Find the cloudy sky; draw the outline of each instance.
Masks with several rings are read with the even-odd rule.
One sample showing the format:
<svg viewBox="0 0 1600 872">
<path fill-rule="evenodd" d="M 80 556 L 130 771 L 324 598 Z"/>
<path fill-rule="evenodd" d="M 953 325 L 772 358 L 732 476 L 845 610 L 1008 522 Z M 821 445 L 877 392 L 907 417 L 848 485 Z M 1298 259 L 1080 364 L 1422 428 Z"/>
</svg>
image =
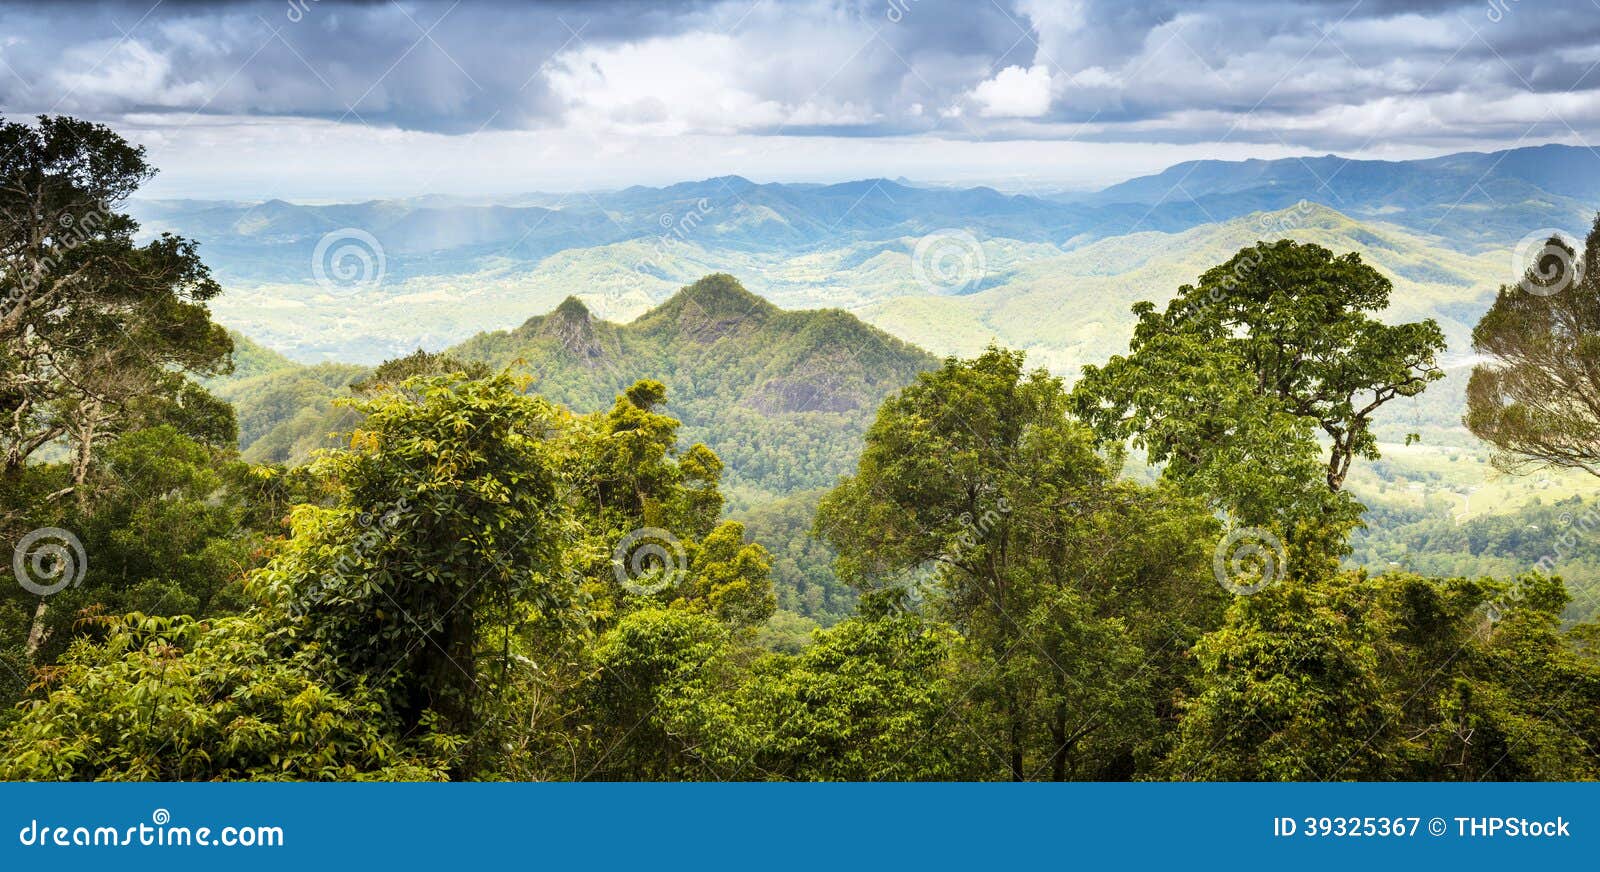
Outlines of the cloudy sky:
<svg viewBox="0 0 1600 872">
<path fill-rule="evenodd" d="M 323 200 L 371 196 L 612 188 L 738 173 L 760 181 L 828 181 L 877 176 L 1033 190 L 1096 187 L 1185 160 L 1327 153 L 1399 158 L 1542 143 L 1600 141 L 1600 0 L 1340 0 L 1187 2 L 1108 0 L 740 0 L 721 2 L 482 2 L 290 0 L 12 3 L 0 0 L 0 108 L 10 117 L 52 112 L 102 119 L 147 146 L 162 172 L 149 194 Z"/>
</svg>

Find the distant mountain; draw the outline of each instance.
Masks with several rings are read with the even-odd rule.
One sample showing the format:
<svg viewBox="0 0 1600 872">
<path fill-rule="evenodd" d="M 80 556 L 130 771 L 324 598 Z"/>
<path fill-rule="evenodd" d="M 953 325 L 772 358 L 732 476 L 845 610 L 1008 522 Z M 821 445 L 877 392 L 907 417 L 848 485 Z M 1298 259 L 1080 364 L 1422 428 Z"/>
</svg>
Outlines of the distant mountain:
<svg viewBox="0 0 1600 872">
<path fill-rule="evenodd" d="M 1307 203 L 1326 207 L 1363 224 L 1403 229 L 1445 256 L 1411 266 L 1420 271 L 1490 252 L 1506 260 L 1511 245 L 1535 230 L 1554 227 L 1581 234 L 1600 202 L 1600 157 L 1588 149 L 1551 145 L 1484 154 L 1465 153 L 1421 161 L 1360 161 L 1331 156 L 1267 161 L 1193 161 L 1092 194 L 1053 198 L 1006 194 L 989 188 L 933 188 L 879 178 L 836 184 L 762 184 L 737 176 L 597 193 L 508 195 L 499 201 L 438 196 L 325 205 L 264 202 L 136 201 L 131 208 L 146 232 L 172 231 L 194 238 L 228 292 L 213 304 L 220 320 L 296 360 L 376 363 L 420 347 L 439 350 L 487 329 L 507 328 L 574 295 L 597 317 L 621 323 L 638 317 L 699 276 L 724 271 L 742 276 L 752 291 L 787 309 L 839 308 L 873 315 L 902 297 L 926 298 L 918 317 L 970 308 L 954 298 L 1028 286 L 1090 246 L 1126 238 L 1145 246 L 1186 232 Z M 980 261 L 974 279 L 943 286 L 926 278 L 942 250 L 918 247 L 939 232 L 967 242 L 955 255 Z"/>
<path fill-rule="evenodd" d="M 1074 202 L 1090 205 L 1188 203 L 1200 206 L 1223 220 L 1237 216 L 1240 209 L 1283 209 L 1305 199 L 1357 217 L 1380 216 L 1387 222 L 1436 235 L 1469 247 L 1501 245 L 1542 227 L 1582 228 L 1600 205 L 1600 154 L 1589 148 L 1551 144 L 1490 153 L 1460 153 L 1433 159 L 1409 161 L 1355 160 L 1336 156 L 1236 161 L 1196 161 L 1181 163 L 1160 173 L 1118 184 L 1086 197 L 1073 197 Z"/>
<path fill-rule="evenodd" d="M 636 240 L 683 241 L 744 251 L 787 252 L 920 235 L 945 227 L 962 227 L 980 236 L 1062 245 L 1144 230 L 1175 231 L 1309 200 L 1357 217 L 1383 214 L 1387 221 L 1471 245 L 1503 244 L 1540 225 L 1566 226 L 1600 203 L 1600 155 L 1588 148 L 1548 145 L 1490 153 L 1464 153 L 1416 161 L 1353 160 L 1336 156 L 1240 161 L 1191 161 L 1093 193 L 1049 198 L 1006 194 L 984 187 L 962 189 L 919 187 L 883 178 L 835 184 L 759 184 L 737 176 L 603 193 L 517 195 L 502 204 L 439 196 L 333 205 L 195 200 L 135 201 L 132 211 L 150 233 L 170 230 L 202 241 L 208 261 L 226 279 L 247 282 L 310 282 L 310 258 L 324 234 L 346 228 L 363 229 L 382 245 L 393 280 L 472 271 L 492 262 L 534 262 L 558 251 Z"/>
<path fill-rule="evenodd" d="M 1097 241 L 1065 253 L 1034 259 L 1014 267 L 1004 283 L 959 297 L 902 296 L 861 307 L 858 312 L 866 321 L 939 354 L 972 354 L 992 340 L 1029 351 L 1035 360 L 1070 378 L 1085 364 L 1097 364 L 1126 349 L 1133 322 L 1131 306 L 1139 300 L 1167 301 L 1182 284 L 1194 282 L 1202 272 L 1258 241 L 1285 238 L 1317 243 L 1337 252 L 1357 251 L 1395 283 L 1391 317 L 1408 319 L 1434 317 L 1440 321 L 1454 350 L 1464 351 L 1472 325 L 1487 307 L 1498 285 L 1516 279 L 1504 253 L 1466 255 L 1446 248 L 1442 240 L 1376 221 L 1361 222 L 1323 206 L 1307 205 L 1284 210 L 1257 213 L 1172 234 L 1148 232 Z"/>
</svg>

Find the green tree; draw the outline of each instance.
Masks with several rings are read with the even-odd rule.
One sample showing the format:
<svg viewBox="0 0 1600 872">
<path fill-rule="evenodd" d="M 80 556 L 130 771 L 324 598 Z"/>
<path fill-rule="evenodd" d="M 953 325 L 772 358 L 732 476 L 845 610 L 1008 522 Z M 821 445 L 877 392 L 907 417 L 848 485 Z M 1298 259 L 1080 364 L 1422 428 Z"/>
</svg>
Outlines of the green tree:
<svg viewBox="0 0 1600 872">
<path fill-rule="evenodd" d="M 840 575 L 869 590 L 929 571 L 935 579 L 929 605 L 962 634 L 985 665 L 973 671 L 991 710 L 1007 776 L 1020 780 L 1045 771 L 1059 777 L 1098 774 L 1157 730 L 1155 720 L 1120 705 L 1119 693 L 1143 659 L 1215 625 L 1222 591 L 1210 580 L 1208 546 L 1216 526 L 1191 500 L 1117 481 L 1114 464 L 1096 453 L 1090 431 L 1067 416 L 1067 396 L 1058 380 L 1041 371 L 1024 372 L 1022 354 L 993 349 L 973 361 L 951 360 L 886 402 L 870 430 L 857 472 L 821 501 L 816 528 L 837 551 Z"/>
<path fill-rule="evenodd" d="M 396 390 L 349 402 L 366 418 L 346 449 L 323 454 L 312 467 L 336 492 L 333 506 L 302 505 L 293 510 L 293 536 L 255 582 L 293 617 L 289 637 L 319 644 L 349 673 L 367 678 L 403 724 L 415 728 L 429 711 L 439 714 L 443 729 L 471 733 L 484 670 L 505 668 L 515 624 L 531 617 L 517 605 L 531 602 L 539 608 L 532 618 L 562 626 L 570 617 L 573 594 L 558 545 L 566 521 L 548 445 L 554 423 L 552 409 L 542 400 L 523 395 L 517 382 L 507 375 L 475 381 L 456 376 L 413 377 Z"/>
<path fill-rule="evenodd" d="M 1183 285 L 1164 311 L 1147 301 L 1134 306 L 1138 320 L 1128 354 L 1099 367 L 1087 366 L 1074 392 L 1075 405 L 1105 441 L 1120 445 L 1129 440 L 1148 450 L 1151 463 L 1166 464 L 1165 475 L 1218 503 L 1242 524 L 1268 527 L 1289 540 L 1295 571 L 1319 571 L 1330 567 L 1326 557 L 1343 551 L 1343 535 L 1358 522 L 1360 508 L 1341 492 L 1355 457 L 1378 458 L 1372 419 L 1385 403 L 1398 397 L 1414 396 L 1442 374 L 1434 358 L 1445 347 L 1441 330 L 1432 320 L 1390 326 L 1373 317 L 1388 306 L 1392 283 L 1353 253 L 1339 256 L 1319 246 L 1285 241 L 1256 244 L 1201 275 L 1198 285 Z"/>
<path fill-rule="evenodd" d="M 1195 649 L 1203 668 L 1196 695 L 1187 701 L 1178 743 L 1166 766 L 1170 777 L 1215 780 L 1588 780 L 1598 772 L 1597 731 L 1587 716 L 1600 701 L 1600 662 L 1577 645 L 1583 630 L 1563 631 L 1559 620 L 1568 598 L 1559 580 L 1529 573 L 1510 583 L 1429 578 L 1403 573 L 1372 577 L 1352 571 L 1312 584 L 1291 581 L 1235 601 L 1224 625 Z"/>
<path fill-rule="evenodd" d="M 375 368 L 366 376 L 350 384 L 351 390 L 358 394 L 369 394 L 397 387 L 410 378 L 417 376 L 436 376 L 460 373 L 471 379 L 484 379 L 492 376 L 495 372 L 487 364 L 480 361 L 462 361 L 446 353 L 432 353 L 419 349 L 410 355 L 385 361 Z"/>
<path fill-rule="evenodd" d="M 64 117 L 40 117 L 36 126 L 0 121 L 0 420 L 0 475 L 16 476 L 38 449 L 64 437 L 72 449 L 74 483 L 84 481 L 97 439 L 138 423 L 148 423 L 152 408 L 178 409 L 204 401 L 204 394 L 186 380 L 186 373 L 211 375 L 227 368 L 232 342 L 224 329 L 211 321 L 205 302 L 220 292 L 191 241 L 165 234 L 141 246 L 132 241 L 138 224 L 117 209 L 154 172 L 145 161 L 143 148 L 132 146 L 107 127 Z M 199 435 L 220 435 L 210 426 L 222 410 L 210 401 Z"/>
<path fill-rule="evenodd" d="M 1318 780 L 1326 778 L 1380 778 L 1394 762 L 1393 734 L 1384 730 L 1395 722 L 1399 711 L 1381 683 L 1383 643 L 1391 632 L 1392 613 L 1373 608 L 1371 588 L 1338 576 L 1314 585 L 1292 580 L 1267 587 L 1253 596 L 1235 598 L 1224 627 L 1204 638 L 1194 650 L 1204 672 L 1200 693 L 1189 703 L 1169 766 L 1171 777 L 1188 780 Z"/>
<path fill-rule="evenodd" d="M 948 780 L 981 774 L 985 751 L 963 725 L 965 703 L 954 680 L 953 652 L 961 640 L 948 628 L 912 615 L 885 612 L 849 620 L 815 635 L 814 641 L 797 655 L 770 654 L 756 661 L 741 682 L 691 686 L 665 703 L 665 717 L 681 735 L 693 738 L 692 751 L 714 778 L 821 781 Z"/>
<path fill-rule="evenodd" d="M 556 446 L 567 505 L 573 508 L 581 540 L 571 551 L 594 617 L 604 624 L 633 607 L 668 605 L 713 612 L 729 623 L 752 628 L 772 615 L 771 558 L 761 546 L 746 542 L 742 523 L 718 520 L 724 503 L 719 487 L 723 466 L 716 454 L 700 443 L 678 450 L 680 422 L 660 411 L 666 400 L 666 387 L 659 382 L 645 379 L 626 389 L 608 412 L 581 416 L 562 414 Z M 630 592 L 627 582 L 645 581 L 646 592 Z M 662 552 L 628 551 L 630 543 Z M 651 579 L 632 578 L 639 572 L 662 573 Z"/>
<path fill-rule="evenodd" d="M 232 412 L 188 379 L 189 374 L 210 375 L 227 369 L 232 342 L 224 329 L 212 322 L 205 302 L 221 291 L 188 240 L 165 234 L 143 245 L 133 242 L 137 224 L 118 208 L 152 173 L 142 151 L 105 126 L 63 117 L 40 117 L 35 126 L 0 120 L 0 501 L 0 539 L 11 541 L 57 511 L 54 502 L 71 494 L 80 511 L 88 510 L 88 485 L 97 445 L 124 432 L 166 422 L 199 439 L 223 447 L 235 439 Z M 68 480 L 23 502 L 25 470 L 41 449 L 60 444 L 68 449 Z M 47 601 L 38 599 L 27 648 L 35 651 L 46 628 Z"/>
<path fill-rule="evenodd" d="M 1600 476 L 1600 267 L 1600 220 L 1598 216 L 1580 254 L 1557 236 L 1546 243 L 1539 260 L 1518 284 L 1501 286 L 1494 303 L 1473 331 L 1473 351 L 1489 359 L 1474 368 L 1467 390 L 1466 427 L 1495 448 L 1494 461 L 1500 468 L 1517 473 L 1546 467 L 1575 468 Z"/>
<path fill-rule="evenodd" d="M 670 780 L 715 777 L 692 751 L 693 739 L 676 729 L 667 713 L 687 699 L 705 696 L 708 688 L 739 681 L 731 630 L 709 615 L 680 610 L 646 607 L 624 615 L 598 639 L 592 650 L 593 679 L 584 686 L 580 735 L 590 738 L 579 778 L 609 780 Z"/>
<path fill-rule="evenodd" d="M 136 612 L 157 616 L 209 616 L 243 610 L 248 604 L 240 583 L 247 572 L 256 567 L 265 539 L 262 531 L 271 529 L 277 519 L 260 518 L 248 503 L 262 495 L 255 475 L 229 451 L 212 448 L 185 437 L 169 424 L 127 433 L 97 449 L 95 467 L 82 486 L 90 498 L 81 510 L 76 503 L 58 507 L 50 522 L 75 532 L 88 560 L 74 568 L 79 578 L 49 598 L 51 608 L 34 627 L 33 649 L 39 662 L 49 662 L 62 653 L 80 631 L 80 615 Z M 0 598 L 24 603 L 30 595 L 19 587 L 0 591 Z M 35 474 L 65 476 L 67 471 L 59 467 L 30 470 Z"/>
</svg>

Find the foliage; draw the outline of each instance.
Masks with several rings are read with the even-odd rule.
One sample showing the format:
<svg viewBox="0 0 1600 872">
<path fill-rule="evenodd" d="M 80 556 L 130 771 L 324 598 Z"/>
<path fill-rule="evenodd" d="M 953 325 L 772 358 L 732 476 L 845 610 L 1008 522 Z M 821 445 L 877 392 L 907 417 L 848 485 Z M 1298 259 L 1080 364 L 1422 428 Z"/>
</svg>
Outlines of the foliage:
<svg viewBox="0 0 1600 872">
<path fill-rule="evenodd" d="M 83 486 L 89 498 L 84 509 L 62 506 L 57 514 L 30 514 L 29 524 L 65 526 L 81 540 L 87 559 L 78 583 L 53 594 L 39 625 L 38 656 L 46 661 L 63 652 L 74 636 L 80 611 L 116 614 L 135 611 L 161 616 L 226 614 L 240 610 L 248 603 L 239 584 L 245 574 L 258 564 L 266 521 L 253 517 L 251 504 L 262 496 L 247 468 L 226 452 L 190 440 L 168 424 L 123 435 L 96 452 L 96 462 Z M 0 597 L 24 597 L 24 590 L 6 590 Z M 34 474 L 48 474 L 48 469 L 35 469 Z"/>
<path fill-rule="evenodd" d="M 1116 481 L 1113 464 L 1095 453 L 1091 433 L 1066 415 L 1068 397 L 1058 380 L 1041 371 L 1026 374 L 1019 354 L 993 349 L 973 361 L 950 361 L 886 402 L 868 436 L 858 472 L 822 500 L 816 528 L 839 553 L 839 574 L 864 586 L 891 584 L 911 573 L 933 572 L 930 604 L 962 634 L 979 659 L 973 688 L 986 704 L 1009 777 L 1020 780 L 1047 770 L 1056 778 L 1100 772 L 1133 757 L 1159 732 L 1154 707 L 1104 707 L 1109 700 L 1133 700 L 1146 689 L 1128 685 L 1146 657 L 1157 657 L 1177 639 L 1192 639 L 1216 620 L 1221 594 L 1206 571 L 1214 523 L 1193 503 L 1168 492 Z M 1122 615 L 1148 617 L 1148 623 L 1125 622 Z"/>
<path fill-rule="evenodd" d="M 1355 457 L 1377 460 L 1376 412 L 1415 399 L 1435 377 L 1443 332 L 1433 321 L 1384 324 L 1391 279 L 1315 244 L 1259 243 L 1206 272 L 1163 311 L 1143 302 L 1129 355 L 1087 370 L 1077 391 L 1000 347 L 942 365 L 837 311 L 784 312 L 720 273 L 699 280 L 627 326 L 600 321 L 575 297 L 513 331 L 482 335 L 443 354 L 422 351 L 375 367 L 303 366 L 214 327 L 205 304 L 217 290 L 190 243 L 170 236 L 136 247 L 132 221 L 116 213 L 69 241 L 59 217 L 84 204 L 119 203 L 149 174 L 141 152 L 93 124 L 48 118 L 0 128 L 14 148 L 1 205 L 1 404 L 7 416 L 0 526 L 67 526 L 92 555 L 81 583 L 43 604 L 14 590 L 0 594 L 1 699 L 0 777 L 34 779 L 720 779 L 831 780 L 1227 778 L 1588 779 L 1599 777 L 1600 631 L 1548 572 L 1501 580 L 1334 571 L 1361 507 L 1343 491 Z M 1566 503 L 1448 527 L 1388 503 L 1370 516 L 1387 526 L 1357 543 L 1363 558 L 1449 547 L 1478 559 L 1584 566 L 1595 515 Z M 1285 536 L 1297 571 L 1252 596 L 1226 596 L 1215 578 L 1216 508 Z M 1522 354 L 1552 312 L 1499 304 L 1479 333 Z M 1518 376 L 1510 353 L 1494 369 L 1547 409 L 1577 409 L 1584 383 Z M 1130 439 L 1164 469 L 1152 486 L 1120 477 Z M 1498 410 L 1491 425 L 1536 423 L 1578 445 L 1582 426 Z M 987 245 L 1002 270 L 1019 269 L 1022 243 Z M 1537 558 L 1555 513 L 1582 517 Z M 1582 366 L 1581 341 L 1547 350 L 1555 365 Z M 849 257 L 883 266 L 901 255 L 862 244 Z M 252 467 L 231 448 L 236 429 L 250 459 L 310 465 Z M 1444 264 L 1408 263 L 1409 271 L 1450 278 Z"/>
<path fill-rule="evenodd" d="M 826 491 L 813 490 L 759 505 L 741 514 L 750 536 L 771 552 L 773 586 L 778 598 L 778 607 L 800 617 L 828 627 L 855 613 L 857 598 L 855 590 L 838 578 L 831 567 L 837 556 L 826 543 L 812 535 L 812 525 L 820 499 Z"/>
<path fill-rule="evenodd" d="M 1580 255 L 1558 236 L 1549 240 L 1520 283 L 1501 286 L 1494 303 L 1473 331 L 1473 350 L 1489 359 L 1474 368 L 1467 392 L 1466 424 L 1475 435 L 1496 447 L 1495 464 L 1513 473 L 1548 467 L 1578 468 L 1600 476 L 1600 304 L 1600 219 L 1598 215 Z"/>
<path fill-rule="evenodd" d="M 1215 780 L 1483 780 L 1588 780 L 1600 772 L 1591 749 L 1596 737 L 1588 712 L 1600 701 L 1600 664 L 1573 644 L 1578 634 L 1561 632 L 1558 619 L 1567 599 L 1559 581 L 1530 573 L 1510 584 L 1433 579 L 1401 573 L 1376 577 L 1347 572 L 1314 586 L 1291 582 L 1234 603 L 1224 627 L 1196 647 L 1204 670 L 1198 695 L 1187 703 L 1181 737 L 1168 766 L 1171 777 Z"/>
<path fill-rule="evenodd" d="M 447 728 L 465 729 L 472 720 L 484 655 L 482 631 L 517 619 L 516 603 L 533 602 L 544 616 L 560 619 L 573 597 L 556 543 L 563 523 L 547 442 L 553 412 L 545 402 L 522 395 L 509 375 L 471 382 L 458 375 L 413 377 L 394 390 L 351 403 L 364 417 L 363 427 L 352 434 L 349 449 L 324 454 L 312 469 L 338 489 L 334 506 L 297 506 L 292 517 L 293 537 L 255 582 L 295 619 L 291 636 L 323 647 L 342 668 L 368 679 L 404 724 L 415 726 L 432 710 Z"/>
<path fill-rule="evenodd" d="M 745 679 L 730 690 L 706 695 L 703 685 L 690 688 L 666 701 L 664 717 L 680 735 L 694 738 L 693 751 L 704 775 L 723 778 L 823 781 L 942 780 L 973 776 L 972 761 L 983 753 L 960 726 L 958 685 L 952 680 L 953 650 L 960 640 L 950 629 L 912 616 L 883 616 L 872 619 L 851 619 L 816 634 L 814 642 L 797 655 L 770 654 L 754 663 Z"/>
<path fill-rule="evenodd" d="M 0 779 L 19 780 L 429 780 L 442 778 L 451 748 L 449 737 L 432 737 L 429 747 L 405 748 L 382 730 L 380 699 L 359 682 L 332 687 L 315 646 L 286 655 L 254 617 L 225 618 L 209 623 L 186 618 L 167 619 L 137 614 L 97 620 L 104 642 L 79 641 L 39 679 L 43 695 L 29 704 L 0 741 Z"/>
<path fill-rule="evenodd" d="M 73 452 L 74 484 L 82 485 L 98 438 L 167 418 L 204 425 L 192 434 L 224 445 L 233 441 L 232 422 L 215 425 L 232 414 L 187 380 L 186 373 L 212 374 L 226 367 L 231 344 L 225 330 L 211 321 L 205 302 L 220 292 L 191 241 L 165 234 L 140 246 L 132 240 L 138 224 L 117 209 L 154 172 L 145 161 L 143 148 L 132 146 L 107 127 L 69 118 L 45 116 L 34 126 L 0 120 L 0 420 L 0 474 L 14 478 L 40 449 L 64 438 Z M 207 411 L 198 417 L 183 414 L 196 403 Z"/>
<path fill-rule="evenodd" d="M 1088 366 L 1075 390 L 1075 406 L 1108 442 L 1147 448 L 1151 463 L 1166 464 L 1165 475 L 1220 504 L 1242 525 L 1267 527 L 1288 541 L 1294 572 L 1316 571 L 1359 515 L 1359 507 L 1340 493 L 1355 457 L 1378 458 L 1372 416 L 1391 399 L 1416 395 L 1442 374 L 1434 359 L 1445 341 L 1434 321 L 1389 325 L 1369 316 L 1388 307 L 1392 283 L 1354 254 L 1339 256 L 1320 246 L 1286 240 L 1249 247 L 1201 276 L 1198 285 L 1184 285 L 1163 312 L 1147 301 L 1133 307 L 1138 318 L 1128 356 L 1117 356 L 1102 367 Z M 1325 456 L 1323 475 L 1314 474 L 1317 454 Z"/>
</svg>

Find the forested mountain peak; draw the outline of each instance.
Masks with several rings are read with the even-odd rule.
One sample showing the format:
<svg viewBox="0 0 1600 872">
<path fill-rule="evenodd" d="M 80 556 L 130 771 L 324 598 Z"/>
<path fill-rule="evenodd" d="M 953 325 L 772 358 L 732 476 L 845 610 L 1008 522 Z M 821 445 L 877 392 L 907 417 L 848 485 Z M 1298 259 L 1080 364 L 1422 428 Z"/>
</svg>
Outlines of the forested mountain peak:
<svg viewBox="0 0 1600 872">
<path fill-rule="evenodd" d="M 582 301 L 575 296 L 568 295 L 552 313 L 552 316 L 566 322 L 588 324 L 592 319 L 592 315 L 588 307 L 584 305 Z"/>
<path fill-rule="evenodd" d="M 780 311 L 778 307 L 746 289 L 732 275 L 717 273 L 703 278 L 683 288 L 662 304 L 639 318 L 635 323 L 641 330 L 652 335 L 669 334 L 693 341 L 715 341 L 737 328 L 758 326 Z"/>
<path fill-rule="evenodd" d="M 547 315 L 531 318 L 518 333 L 531 336 L 552 338 L 564 349 L 581 360 L 596 361 L 605 356 L 607 346 L 601 339 L 595 318 L 587 307 L 575 296 L 568 296 L 557 308 Z"/>
</svg>

